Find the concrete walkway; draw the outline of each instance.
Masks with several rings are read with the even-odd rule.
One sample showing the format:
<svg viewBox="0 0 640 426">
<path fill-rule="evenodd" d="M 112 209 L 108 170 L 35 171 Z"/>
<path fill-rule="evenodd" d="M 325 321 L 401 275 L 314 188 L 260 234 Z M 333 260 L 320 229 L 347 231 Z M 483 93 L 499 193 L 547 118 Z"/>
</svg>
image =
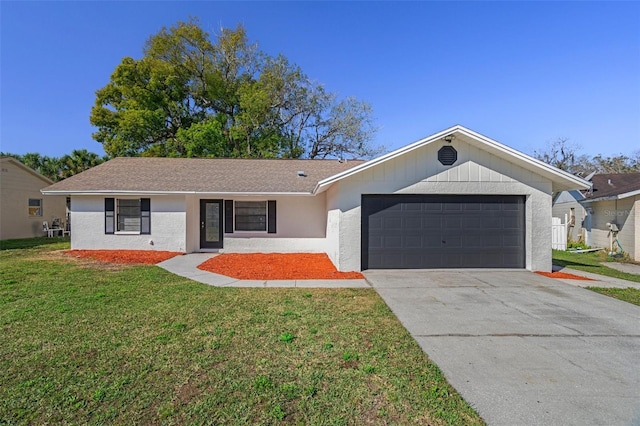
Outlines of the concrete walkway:
<svg viewBox="0 0 640 426">
<path fill-rule="evenodd" d="M 590 278 L 592 281 L 567 279 L 558 279 L 559 281 L 579 287 L 592 287 L 615 288 L 633 288 L 640 289 L 640 283 L 602 275 L 586 272 L 579 270 L 553 265 L 553 271 L 560 271 L 583 277 Z M 636 265 L 631 265 L 632 266 L 636 266 L 639 270 L 638 272 L 630 272 L 631 269 L 623 271 L 640 275 L 640 267 Z M 609 262 L 602 265 L 613 267 L 611 268 L 622 270 L 617 267 L 612 266 Z M 616 266 L 621 265 L 628 265 L 630 264 L 615 264 Z"/>
<path fill-rule="evenodd" d="M 633 264 L 629 263 L 615 262 L 604 262 L 603 265 L 611 268 L 616 269 L 622 272 L 638 275 L 640 276 L 640 265 Z"/>
<path fill-rule="evenodd" d="M 219 287 L 259 287 L 282 288 L 290 287 L 307 288 L 372 288 L 366 280 L 362 279 L 330 280 L 243 280 L 198 269 L 197 266 L 209 259 L 219 254 L 216 253 L 193 253 L 177 256 L 157 264 L 156 265 L 172 273 L 209 285 Z"/>
</svg>

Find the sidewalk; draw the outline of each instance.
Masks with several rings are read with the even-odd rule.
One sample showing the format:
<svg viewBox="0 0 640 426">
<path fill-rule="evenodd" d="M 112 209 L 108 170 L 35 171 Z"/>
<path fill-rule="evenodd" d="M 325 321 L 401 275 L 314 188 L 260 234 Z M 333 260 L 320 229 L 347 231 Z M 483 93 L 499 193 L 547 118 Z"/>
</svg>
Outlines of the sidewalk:
<svg viewBox="0 0 640 426">
<path fill-rule="evenodd" d="M 372 288 L 365 279 L 328 280 L 241 280 L 227 276 L 201 270 L 196 267 L 209 259 L 217 255 L 217 253 L 191 253 L 186 255 L 176 256 L 156 265 L 172 273 L 209 285 L 219 287 L 253 287 L 290 288 L 294 287 L 301 288 Z"/>
<path fill-rule="evenodd" d="M 640 289 L 640 283 L 602 275 L 586 272 L 561 266 L 553 265 L 553 271 L 560 271 L 592 279 L 592 281 L 567 279 L 559 279 L 559 280 L 572 285 L 580 287 L 593 287 L 616 288 L 626 288 L 630 287 Z M 638 273 L 640 276 L 640 272 L 631 272 L 627 269 L 622 272 Z M 604 266 L 611 266 L 608 263 Z M 620 268 L 612 267 L 616 269 Z"/>
</svg>

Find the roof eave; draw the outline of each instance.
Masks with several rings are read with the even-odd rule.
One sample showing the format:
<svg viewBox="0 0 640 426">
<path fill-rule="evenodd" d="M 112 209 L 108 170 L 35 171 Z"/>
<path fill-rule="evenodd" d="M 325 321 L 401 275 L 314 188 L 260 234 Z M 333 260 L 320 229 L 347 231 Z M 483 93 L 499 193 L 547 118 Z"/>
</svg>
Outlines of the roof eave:
<svg viewBox="0 0 640 426">
<path fill-rule="evenodd" d="M 595 198 L 587 199 L 578 201 L 582 204 L 583 203 L 588 203 L 602 201 L 606 201 L 622 199 L 640 195 L 640 189 L 621 194 Z"/>
<path fill-rule="evenodd" d="M 88 196 L 119 195 L 184 195 L 229 196 L 313 196 L 314 194 L 310 192 L 226 192 L 182 191 L 150 191 L 128 190 L 78 190 L 74 191 L 64 190 L 41 190 L 42 195 Z"/>
</svg>

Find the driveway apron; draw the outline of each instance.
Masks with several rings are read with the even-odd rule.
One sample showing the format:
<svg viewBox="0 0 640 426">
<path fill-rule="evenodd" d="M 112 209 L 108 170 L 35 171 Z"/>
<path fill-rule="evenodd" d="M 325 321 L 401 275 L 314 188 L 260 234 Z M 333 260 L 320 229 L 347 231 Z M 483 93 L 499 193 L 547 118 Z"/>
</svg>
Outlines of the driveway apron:
<svg viewBox="0 0 640 426">
<path fill-rule="evenodd" d="M 432 360 L 439 366 L 449 381 L 490 425 L 640 425 L 640 307 L 525 271 L 458 270 L 438 271 L 397 270 L 389 271 L 365 271 L 365 276 Z"/>
</svg>

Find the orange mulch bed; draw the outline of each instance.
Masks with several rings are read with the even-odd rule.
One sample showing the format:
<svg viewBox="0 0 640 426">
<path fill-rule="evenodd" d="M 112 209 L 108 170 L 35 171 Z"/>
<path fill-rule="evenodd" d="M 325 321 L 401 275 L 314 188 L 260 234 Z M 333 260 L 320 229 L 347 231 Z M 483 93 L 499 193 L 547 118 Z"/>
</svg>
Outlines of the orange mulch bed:
<svg viewBox="0 0 640 426">
<path fill-rule="evenodd" d="M 198 266 L 199 269 L 240 279 L 257 280 L 293 280 L 316 279 L 364 279 L 363 275 L 358 272 L 338 272 L 326 254 L 294 253 L 270 253 L 266 254 L 252 253 L 250 254 L 222 254 L 212 258 Z"/>
<path fill-rule="evenodd" d="M 535 273 L 551 278 L 565 279 L 586 280 L 592 280 L 592 279 L 584 277 L 558 271 L 552 272 L 548 272 L 536 271 Z"/>
<path fill-rule="evenodd" d="M 184 253 L 178 252 L 145 250 L 68 250 L 63 253 L 78 258 L 88 258 L 104 262 L 122 264 L 155 264 Z"/>
</svg>

